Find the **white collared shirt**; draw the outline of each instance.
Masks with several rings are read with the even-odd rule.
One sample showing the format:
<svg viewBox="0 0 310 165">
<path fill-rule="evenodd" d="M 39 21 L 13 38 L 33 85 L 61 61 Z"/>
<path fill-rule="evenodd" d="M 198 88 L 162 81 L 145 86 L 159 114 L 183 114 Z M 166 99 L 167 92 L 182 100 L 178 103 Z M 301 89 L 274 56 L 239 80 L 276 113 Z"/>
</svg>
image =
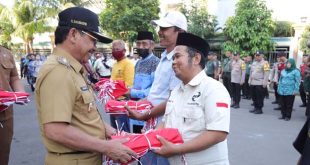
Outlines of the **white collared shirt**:
<svg viewBox="0 0 310 165">
<path fill-rule="evenodd" d="M 219 82 L 211 78 L 206 76 L 205 72 L 202 71 L 192 79 L 189 83 L 185 85 L 182 83 L 173 90 L 170 97 L 169 97 L 163 121 L 166 128 L 178 128 L 185 142 L 190 140 L 196 137 L 206 130 L 212 130 L 229 132 L 230 118 L 230 95 L 224 86 Z M 195 165 L 215 165 L 213 164 L 225 165 L 229 165 L 228 156 L 227 142 L 226 140 L 206 149 L 198 152 L 185 154 L 185 158 L 188 164 Z M 169 158 L 170 165 L 179 164 L 181 159 L 179 155 Z"/>
<path fill-rule="evenodd" d="M 151 102 L 153 106 L 156 106 L 163 102 L 167 100 L 169 96 L 171 91 L 181 82 L 175 75 L 174 70 L 173 72 L 172 66 L 174 51 L 169 52 L 168 55 L 166 50 L 161 54 L 161 58 L 159 63 L 156 69 L 154 77 L 154 81 L 151 87 L 147 100 Z"/>
</svg>

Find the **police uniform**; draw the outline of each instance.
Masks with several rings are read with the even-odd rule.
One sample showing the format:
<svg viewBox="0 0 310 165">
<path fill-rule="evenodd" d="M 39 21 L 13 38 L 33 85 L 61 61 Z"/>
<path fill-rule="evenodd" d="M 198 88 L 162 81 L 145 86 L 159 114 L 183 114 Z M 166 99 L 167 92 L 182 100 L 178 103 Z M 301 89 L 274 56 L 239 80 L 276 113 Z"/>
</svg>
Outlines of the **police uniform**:
<svg viewBox="0 0 310 165">
<path fill-rule="evenodd" d="M 254 104 L 254 110 L 250 111 L 256 114 L 261 114 L 264 101 L 265 93 L 265 87 L 267 86 L 269 73 L 269 66 L 268 62 L 262 59 L 261 61 L 254 61 L 251 67 L 249 82 L 252 92 L 252 97 Z"/>
<path fill-rule="evenodd" d="M 2 124 L 2 127 L 0 127 L 0 164 L 3 165 L 7 165 L 9 160 L 10 148 L 13 135 L 13 106 L 11 105 L 4 111 L 0 112 L 0 124 Z M 0 46 L 0 89 L 2 89 L 8 91 L 12 91 L 11 83 L 16 80 L 19 79 L 18 74 L 13 56 L 9 50 L 5 48 Z"/>
<path fill-rule="evenodd" d="M 191 140 L 207 130 L 211 130 L 229 132 L 230 114 L 230 97 L 228 92 L 221 83 L 207 76 L 204 71 L 202 71 L 194 77 L 189 83 L 185 85 L 182 83 L 173 90 L 168 100 L 163 121 L 166 128 L 177 128 L 180 132 L 185 142 Z M 224 141 L 216 144 L 209 148 L 196 152 L 190 153 L 186 153 L 185 156 L 186 161 L 192 165 L 213 165 L 218 164 L 225 165 L 229 164 L 228 158 L 227 141 Z M 168 158 L 171 165 L 178 165 L 182 164 L 182 156 L 179 155 Z"/>
<path fill-rule="evenodd" d="M 39 73 L 36 85 L 36 99 L 38 111 L 38 116 L 40 127 L 40 129 L 44 144 L 48 152 L 46 159 L 46 164 L 61 164 L 79 162 L 84 162 L 78 164 L 89 164 L 91 165 L 96 164 L 100 165 L 102 162 L 100 153 L 79 151 L 65 146 L 49 139 L 44 135 L 43 125 L 52 122 L 64 122 L 69 124 L 90 135 L 101 139 L 105 139 L 105 127 L 98 111 L 96 107 L 94 94 L 85 78 L 84 69 L 80 63 L 65 51 L 59 48 L 55 48 L 52 55 L 50 56 L 42 67 Z"/>
<path fill-rule="evenodd" d="M 223 61 L 223 72 L 222 77 L 224 86 L 225 86 L 229 93 L 232 98 L 231 85 L 231 65 L 232 61 L 230 57 L 226 58 Z"/>
<path fill-rule="evenodd" d="M 232 93 L 233 102 L 232 107 L 237 108 L 239 108 L 239 106 L 241 95 L 241 84 L 243 84 L 245 79 L 245 69 L 246 69 L 244 61 L 243 62 L 240 58 L 239 60 L 233 60 L 232 62 L 231 79 L 231 83 L 232 89 L 231 87 Z"/>
</svg>

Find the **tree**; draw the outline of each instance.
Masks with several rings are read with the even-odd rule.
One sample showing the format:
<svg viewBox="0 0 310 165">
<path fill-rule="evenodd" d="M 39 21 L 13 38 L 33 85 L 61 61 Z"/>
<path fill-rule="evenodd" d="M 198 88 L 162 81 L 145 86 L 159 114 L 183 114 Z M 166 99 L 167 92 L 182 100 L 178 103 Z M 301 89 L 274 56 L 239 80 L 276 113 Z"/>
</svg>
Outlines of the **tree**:
<svg viewBox="0 0 310 165">
<path fill-rule="evenodd" d="M 307 43 L 310 38 L 310 25 L 308 25 L 303 32 L 301 36 L 299 46 L 300 44 L 300 50 L 304 52 L 305 54 L 309 54 L 310 53 L 310 49 L 307 47 Z"/>
<path fill-rule="evenodd" d="M 182 11 L 186 16 L 188 20 L 188 32 L 189 32 L 196 35 L 202 37 L 200 38 L 208 39 L 216 36 L 217 35 L 216 31 L 219 29 L 217 28 L 218 22 L 215 15 L 211 15 L 209 14 L 206 6 L 201 5 L 201 3 L 197 3 L 192 2 L 190 7 L 188 8 L 185 6 L 183 6 Z M 205 0 L 202 3 L 206 3 Z"/>
<path fill-rule="evenodd" d="M 294 30 L 292 26 L 292 23 L 287 21 L 277 21 L 275 25 L 275 28 L 273 36 L 276 37 L 290 37 L 294 36 Z"/>
<path fill-rule="evenodd" d="M 11 35 L 14 31 L 13 25 L 12 24 L 10 20 L 8 19 L 3 19 L 1 20 L 0 21 L 0 45 L 5 47 L 10 48 L 12 46 L 11 39 Z M 5 12 L 3 11 L 7 9 L 2 5 L 0 5 L 0 13 Z"/>
<path fill-rule="evenodd" d="M 13 31 L 12 35 L 19 37 L 23 40 L 25 53 L 32 53 L 33 51 L 32 45 L 35 32 L 36 33 L 41 33 L 52 30 L 50 26 L 48 26 L 47 22 L 47 18 L 46 14 L 43 9 L 46 8 L 41 6 L 37 3 L 40 1 L 32 0 L 16 0 L 12 10 L 7 8 L 6 8 L 1 11 L 0 20 L 1 23 L 6 22 L 11 28 L 9 29 Z M 5 33 L 1 33 L 1 37 L 8 37 L 5 39 L 10 39 Z"/>
<path fill-rule="evenodd" d="M 158 18 L 159 8 L 159 4 L 158 0 L 137 0 L 133 1 L 111 0 L 105 0 L 106 5 L 106 9 L 100 14 L 100 26 L 113 38 L 119 38 L 124 40 L 132 44 L 138 31 L 143 30 L 149 30 L 154 32 L 154 28 L 151 24 L 150 21 Z"/>
<path fill-rule="evenodd" d="M 226 28 L 223 30 L 228 40 L 223 44 L 224 50 L 240 51 L 242 55 L 247 54 L 252 54 L 258 50 L 269 51 L 273 49 L 274 45 L 271 39 L 275 26 L 271 16 L 272 11 L 267 9 L 265 2 L 261 0 L 250 0 L 252 1 L 245 0 L 241 0 L 236 4 L 235 16 L 229 18 L 226 23 Z"/>
<path fill-rule="evenodd" d="M 42 7 L 39 9 L 42 9 L 48 17 L 55 17 L 59 14 L 58 13 L 67 8 L 71 7 L 78 6 L 82 7 L 99 5 L 100 4 L 99 0 L 47 0 L 35 0 L 38 2 L 35 4 Z"/>
</svg>

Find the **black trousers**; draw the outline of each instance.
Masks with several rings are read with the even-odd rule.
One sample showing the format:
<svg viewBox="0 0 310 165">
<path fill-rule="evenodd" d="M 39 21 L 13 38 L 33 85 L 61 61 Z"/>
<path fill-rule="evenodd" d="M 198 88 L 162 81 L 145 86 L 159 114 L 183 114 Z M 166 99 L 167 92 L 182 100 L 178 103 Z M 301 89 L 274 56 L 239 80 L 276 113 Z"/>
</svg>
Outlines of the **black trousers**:
<svg viewBox="0 0 310 165">
<path fill-rule="evenodd" d="M 306 110 L 305 115 L 308 117 L 310 117 L 310 94 L 307 94 L 306 97 L 307 99 L 306 104 L 307 106 L 306 105 Z"/>
<path fill-rule="evenodd" d="M 279 95 L 277 91 L 278 87 L 278 84 L 276 83 L 274 83 L 273 87 L 275 95 L 276 100 L 275 101 L 279 103 Z"/>
<path fill-rule="evenodd" d="M 291 117 L 292 112 L 295 96 L 296 95 L 279 95 L 279 99 L 281 107 L 281 111 L 282 117 L 292 118 Z"/>
<path fill-rule="evenodd" d="M 8 119 L 3 121 L 0 121 L 3 127 L 0 126 L 0 137 L 1 135 L 0 142 L 0 165 L 8 165 L 10 153 L 11 144 L 13 136 L 13 117 L 12 117 Z"/>
<path fill-rule="evenodd" d="M 252 98 L 254 105 L 255 109 L 257 109 L 261 110 L 264 105 L 265 91 L 265 87 L 264 89 L 262 85 L 251 85 L 252 97 Z"/>
<path fill-rule="evenodd" d="M 241 85 L 238 83 L 231 83 L 232 89 L 231 87 L 232 93 L 233 103 L 239 105 L 241 96 Z"/>
<path fill-rule="evenodd" d="M 269 97 L 269 92 L 267 87 L 263 89 L 265 89 L 265 97 Z"/>
<path fill-rule="evenodd" d="M 243 85 L 242 86 L 242 92 L 243 96 L 248 97 L 246 98 L 251 98 L 251 92 L 250 87 L 248 82 L 249 78 L 249 75 L 246 75 L 245 77 L 245 81 Z"/>
<path fill-rule="evenodd" d="M 306 100 L 307 102 L 306 98 L 306 94 L 304 90 L 304 86 L 302 81 L 300 84 L 299 91 L 301 99 L 303 104 L 306 105 Z"/>
<path fill-rule="evenodd" d="M 230 97 L 232 97 L 231 84 L 231 76 L 229 72 L 224 72 L 223 75 L 223 84 L 226 88 L 230 95 Z"/>
</svg>

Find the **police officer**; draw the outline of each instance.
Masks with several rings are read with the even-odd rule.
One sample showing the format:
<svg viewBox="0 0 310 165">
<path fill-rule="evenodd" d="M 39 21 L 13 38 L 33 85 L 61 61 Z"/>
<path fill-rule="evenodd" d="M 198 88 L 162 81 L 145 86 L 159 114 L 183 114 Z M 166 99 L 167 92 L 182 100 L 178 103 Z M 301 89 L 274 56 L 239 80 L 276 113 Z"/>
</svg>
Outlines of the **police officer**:
<svg viewBox="0 0 310 165">
<path fill-rule="evenodd" d="M 241 86 L 243 85 L 245 78 L 245 65 L 244 61 L 240 59 L 240 53 L 238 52 L 234 52 L 233 55 L 231 66 L 231 86 L 233 102 L 231 106 L 231 107 L 236 108 L 240 108 L 239 103 L 240 103 L 241 93 Z"/>
<path fill-rule="evenodd" d="M 116 131 L 102 120 L 97 108 L 93 92 L 84 74 L 86 72 L 82 65 L 83 61 L 91 55 L 96 49 L 96 42 L 110 43 L 112 40 L 103 36 L 99 31 L 98 27 L 99 25 L 98 16 L 90 10 L 79 7 L 73 7 L 65 10 L 59 13 L 59 22 L 55 32 L 55 48 L 52 55 L 50 56 L 42 67 L 39 73 L 36 86 L 36 99 L 40 129 L 43 140 L 47 153 L 45 160 L 45 165 L 60 164 L 102 165 L 102 154 L 103 154 L 118 162 L 127 163 L 136 154 L 122 143 L 126 141 L 125 139 L 117 140 L 106 140 Z"/>
<path fill-rule="evenodd" d="M 219 79 L 219 69 L 220 65 L 218 60 L 217 59 L 217 54 L 214 52 L 209 52 L 208 57 L 208 62 L 207 62 L 205 70 L 206 70 L 206 73 L 208 76 L 217 80 Z"/>
<path fill-rule="evenodd" d="M 263 55 L 262 52 L 257 51 L 255 55 L 255 60 L 252 65 L 251 68 L 250 74 L 249 83 L 251 87 L 252 93 L 252 99 L 254 103 L 254 110 L 252 110 L 249 112 L 256 114 L 263 114 L 262 109 L 264 101 L 265 93 L 265 89 L 267 86 L 268 83 L 269 69 L 270 71 L 268 62 L 263 59 Z"/>
<path fill-rule="evenodd" d="M 228 52 L 227 50 L 225 54 L 226 58 L 223 61 L 222 77 L 224 86 L 225 86 L 229 93 L 232 98 L 231 85 L 231 67 L 232 59 L 231 61 L 232 55 L 232 51 L 228 50 Z"/>
</svg>

